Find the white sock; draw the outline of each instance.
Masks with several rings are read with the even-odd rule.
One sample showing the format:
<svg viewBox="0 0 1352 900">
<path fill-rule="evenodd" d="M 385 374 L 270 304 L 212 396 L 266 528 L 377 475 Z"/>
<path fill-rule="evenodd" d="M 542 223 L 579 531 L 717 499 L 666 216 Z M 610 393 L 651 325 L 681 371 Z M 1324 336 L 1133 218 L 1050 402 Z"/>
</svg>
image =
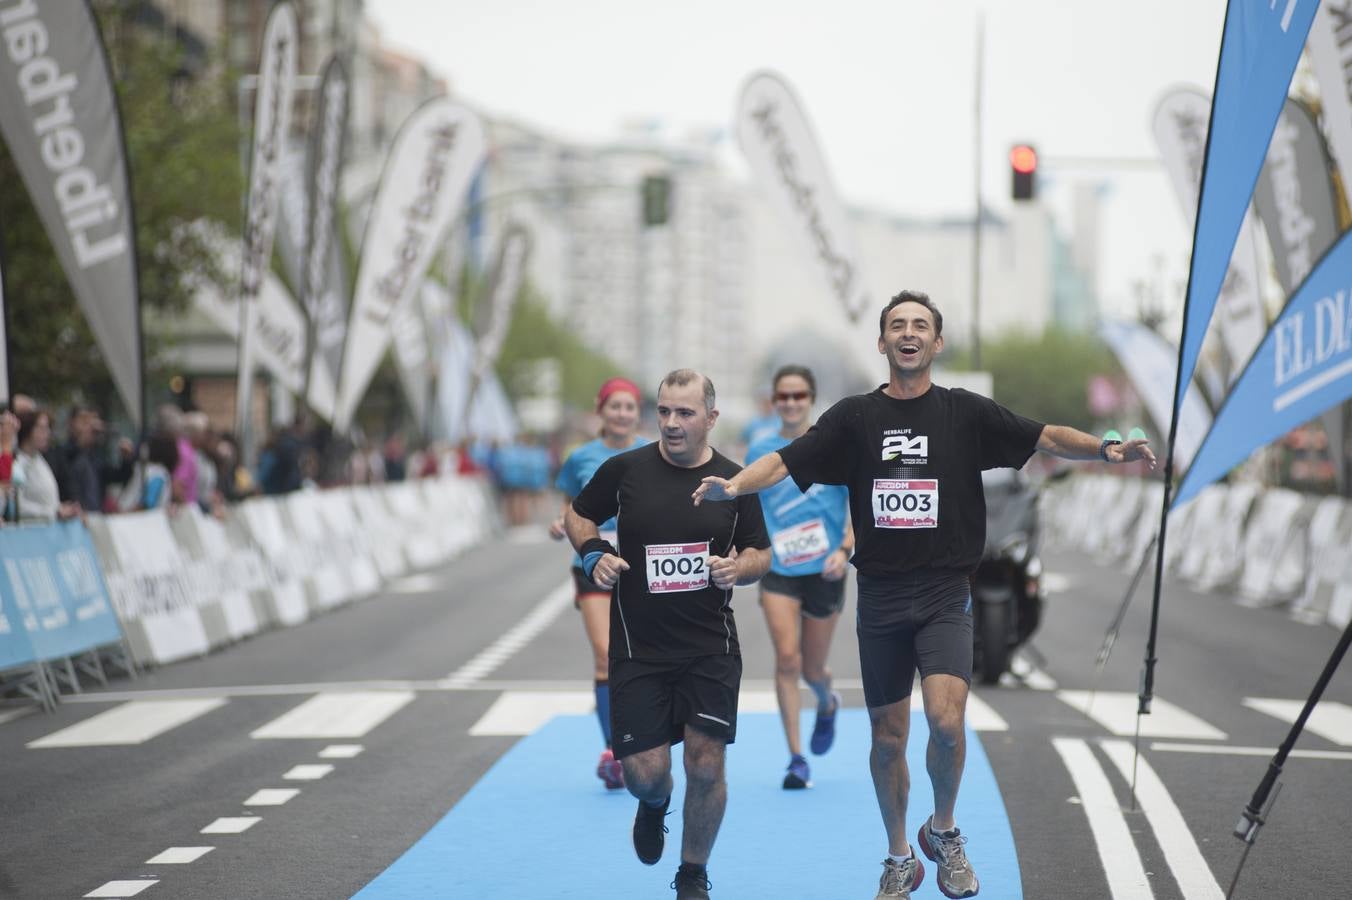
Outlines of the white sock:
<svg viewBox="0 0 1352 900">
<path fill-rule="evenodd" d="M 904 856 L 897 856 L 899 855 L 889 853 L 889 858 L 897 865 L 901 865 L 913 858 L 914 854 L 911 852 Z"/>
</svg>

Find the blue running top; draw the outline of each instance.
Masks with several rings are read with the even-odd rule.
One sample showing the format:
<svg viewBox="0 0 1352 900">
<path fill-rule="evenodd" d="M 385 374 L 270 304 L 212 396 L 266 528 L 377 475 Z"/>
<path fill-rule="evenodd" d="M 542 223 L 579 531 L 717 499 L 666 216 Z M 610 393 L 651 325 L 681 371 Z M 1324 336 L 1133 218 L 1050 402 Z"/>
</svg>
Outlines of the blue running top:
<svg viewBox="0 0 1352 900">
<path fill-rule="evenodd" d="M 799 490 L 793 479 L 787 478 L 760 493 L 767 531 L 771 537 L 774 552 L 771 570 L 778 574 L 788 576 L 818 574 L 822 571 L 826 557 L 840 545 L 843 539 L 848 508 L 848 488 L 842 485 L 813 484 L 806 493 Z M 788 445 L 790 440 L 775 433 L 763 436 L 748 448 L 746 462 L 748 466 L 757 459 Z"/>
</svg>

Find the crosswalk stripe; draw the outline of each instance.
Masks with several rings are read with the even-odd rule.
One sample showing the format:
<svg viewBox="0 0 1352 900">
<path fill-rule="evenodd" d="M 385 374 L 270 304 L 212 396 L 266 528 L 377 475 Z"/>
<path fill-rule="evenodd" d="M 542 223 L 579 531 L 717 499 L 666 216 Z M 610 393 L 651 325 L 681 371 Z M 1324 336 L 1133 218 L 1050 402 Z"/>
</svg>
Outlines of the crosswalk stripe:
<svg viewBox="0 0 1352 900">
<path fill-rule="evenodd" d="M 416 697 L 413 691 L 363 691 L 318 694 L 252 732 L 250 736 L 256 739 L 281 739 L 358 738 L 365 735 Z"/>
<path fill-rule="evenodd" d="M 146 861 L 146 865 L 173 865 L 190 864 L 216 848 L 209 846 L 198 846 L 196 847 L 170 847 Z"/>
<path fill-rule="evenodd" d="M 83 896 L 87 898 L 128 898 L 136 896 L 149 887 L 158 883 L 158 879 L 142 879 L 138 880 L 118 880 L 108 882 Z"/>
<path fill-rule="evenodd" d="M 1271 757 L 1278 751 L 1272 747 L 1233 746 L 1210 744 L 1188 744 L 1168 742 L 1153 742 L 1150 746 L 1151 750 L 1156 751 L 1219 755 L 1231 755 Z M 1352 752 L 1344 751 L 1312 750 L 1294 749 L 1289 752 L 1289 758 L 1295 758 L 1352 761 Z"/>
<path fill-rule="evenodd" d="M 573 715 L 590 713 L 594 708 L 594 694 L 590 691 L 546 692 L 528 691 L 507 691 L 500 695 L 469 731 L 470 736 L 517 736 L 530 734 L 557 715 Z"/>
<path fill-rule="evenodd" d="M 362 753 L 364 749 L 362 745 L 346 744 L 335 744 L 326 747 L 318 754 L 320 758 L 348 759 L 354 758 Z"/>
<path fill-rule="evenodd" d="M 1184 897 L 1188 900 L 1224 900 L 1224 896 L 1181 813 L 1158 775 L 1143 757 L 1135 760 L 1132 745 L 1122 740 L 1103 740 L 1100 745 L 1126 781 L 1131 782 L 1135 762 L 1136 795 Z"/>
<path fill-rule="evenodd" d="M 242 816 L 240 817 L 222 817 L 218 818 L 200 830 L 200 834 L 238 834 L 244 832 L 262 820 L 260 816 Z"/>
<path fill-rule="evenodd" d="M 212 698 L 148 701 L 130 701 L 28 743 L 28 747 L 34 749 L 118 745 L 137 745 L 205 714 L 226 703 L 225 698 Z"/>
<path fill-rule="evenodd" d="M 334 766 L 329 764 L 306 764 L 294 766 L 283 775 L 283 780 L 318 780 L 324 778 L 334 770 Z"/>
<path fill-rule="evenodd" d="M 243 802 L 243 806 L 279 806 L 284 805 L 300 793 L 300 789 L 260 789 Z"/>
<path fill-rule="evenodd" d="M 1099 692 L 1093 695 L 1090 691 L 1062 690 L 1055 694 L 1060 700 L 1089 716 L 1116 736 L 1133 736 L 1137 725 L 1137 695 L 1127 692 Z M 1140 735 L 1145 737 L 1225 740 L 1227 735 L 1204 720 L 1157 696 L 1153 700 L 1151 713 L 1140 717 Z"/>
<path fill-rule="evenodd" d="M 1153 900 L 1153 895 L 1138 851 L 1108 778 L 1084 740 L 1070 738 L 1054 738 L 1052 742 L 1071 776 L 1088 820 L 1113 900 Z"/>
<path fill-rule="evenodd" d="M 1305 729 L 1341 746 L 1352 746 L 1352 706 L 1337 702 L 1321 700 L 1314 708 L 1306 722 Z M 1245 697 L 1242 702 L 1245 706 L 1288 723 L 1295 723 L 1306 701 Z"/>
</svg>

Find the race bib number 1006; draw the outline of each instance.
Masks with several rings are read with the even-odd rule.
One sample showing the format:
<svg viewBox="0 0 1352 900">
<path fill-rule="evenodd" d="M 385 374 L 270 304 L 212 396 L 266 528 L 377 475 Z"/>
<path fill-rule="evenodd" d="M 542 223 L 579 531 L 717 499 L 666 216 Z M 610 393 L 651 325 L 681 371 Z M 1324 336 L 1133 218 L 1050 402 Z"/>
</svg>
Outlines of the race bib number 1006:
<svg viewBox="0 0 1352 900">
<path fill-rule="evenodd" d="M 873 483 L 872 501 L 875 528 L 899 529 L 938 528 L 939 490 L 937 480 L 913 480 L 875 479 Z"/>
<path fill-rule="evenodd" d="M 686 544 L 645 545 L 645 570 L 649 592 L 655 594 L 701 590 L 709 586 L 709 541 Z"/>
</svg>

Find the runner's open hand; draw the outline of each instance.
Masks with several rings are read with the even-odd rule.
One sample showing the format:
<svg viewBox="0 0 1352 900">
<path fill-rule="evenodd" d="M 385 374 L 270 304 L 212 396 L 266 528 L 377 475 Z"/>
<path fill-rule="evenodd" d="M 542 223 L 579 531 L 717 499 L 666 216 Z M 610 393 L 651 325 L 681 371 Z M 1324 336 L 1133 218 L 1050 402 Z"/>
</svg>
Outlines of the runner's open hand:
<svg viewBox="0 0 1352 900">
<path fill-rule="evenodd" d="M 1128 440 L 1123 443 L 1109 446 L 1106 450 L 1106 454 L 1111 462 L 1118 463 L 1124 463 L 1142 460 L 1146 460 L 1152 470 L 1156 467 L 1156 458 L 1149 446 L 1146 438 Z"/>
<path fill-rule="evenodd" d="M 703 500 L 718 501 L 734 500 L 738 495 L 737 491 L 730 480 L 716 476 L 710 476 L 703 479 L 701 485 L 692 493 L 692 499 L 695 506 L 699 506 Z"/>
</svg>

